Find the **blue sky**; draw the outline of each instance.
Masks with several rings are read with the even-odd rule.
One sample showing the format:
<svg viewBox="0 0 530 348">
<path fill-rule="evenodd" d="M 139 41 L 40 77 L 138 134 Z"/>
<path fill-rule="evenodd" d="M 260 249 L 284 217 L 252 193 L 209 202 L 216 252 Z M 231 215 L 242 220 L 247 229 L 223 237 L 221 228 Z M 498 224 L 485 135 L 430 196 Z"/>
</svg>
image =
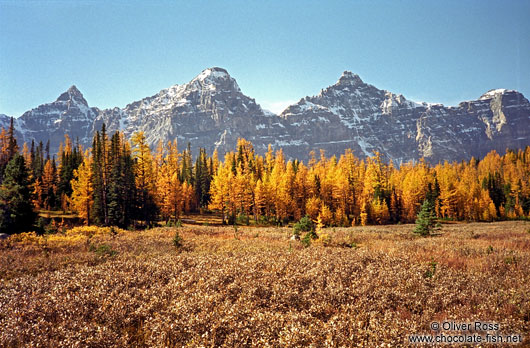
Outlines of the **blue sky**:
<svg viewBox="0 0 530 348">
<path fill-rule="evenodd" d="M 248 1 L 12 1 L 0 0 L 0 113 L 16 116 L 40 104 L 53 101 L 73 83 L 79 88 L 91 106 L 106 107 L 122 106 L 175 84 L 186 83 L 206 68 L 214 66 L 225 67 L 238 82 L 243 92 L 267 108 L 278 111 L 282 106 L 318 92 L 336 81 L 344 70 L 354 71 L 366 82 L 417 101 L 438 102 L 451 106 L 462 100 L 475 99 L 488 90 L 495 88 L 517 89 L 530 98 L 530 1 Z"/>
</svg>

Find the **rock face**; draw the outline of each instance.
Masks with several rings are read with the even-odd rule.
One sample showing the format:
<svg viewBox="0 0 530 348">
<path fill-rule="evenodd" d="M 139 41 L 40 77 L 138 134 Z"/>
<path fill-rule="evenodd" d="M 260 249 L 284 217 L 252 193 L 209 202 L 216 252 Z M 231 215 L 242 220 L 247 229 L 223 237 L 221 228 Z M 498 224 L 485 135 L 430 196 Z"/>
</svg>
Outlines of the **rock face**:
<svg viewBox="0 0 530 348">
<path fill-rule="evenodd" d="M 253 142 L 257 150 L 261 152 L 266 149 L 267 143 L 274 143 L 275 139 L 289 137 L 279 117 L 266 112 L 252 99 L 242 93 L 237 83 L 223 68 L 211 68 L 205 70 L 190 82 L 183 85 L 176 85 L 161 91 L 155 95 L 130 104 L 123 109 L 104 110 L 98 115 L 93 129 L 99 129 L 104 121 L 110 131 L 121 129 L 129 136 L 138 131 L 144 131 L 148 142 L 154 147 L 160 140 L 165 141 L 177 139 L 182 149 L 189 141 L 195 150 L 202 146 L 211 154 L 216 147 L 220 153 L 233 150 L 238 138 L 242 137 Z"/>
<path fill-rule="evenodd" d="M 460 103 L 457 107 L 446 107 L 440 104 L 419 103 L 406 100 L 403 96 L 379 89 L 362 81 L 359 76 L 345 71 L 338 82 L 324 90 L 317 96 L 304 98 L 296 104 L 289 107 L 280 115 L 292 126 L 296 126 L 292 132 L 292 139 L 302 141 L 305 146 L 305 151 L 319 147 L 326 150 L 329 155 L 343 152 L 347 148 L 352 148 L 357 156 L 363 157 L 377 151 L 397 163 L 405 162 L 423 157 L 433 163 L 445 160 L 460 160 L 483 156 L 493 149 L 503 153 L 507 148 L 520 148 L 530 145 L 530 105 L 523 95 L 515 91 L 500 89 L 487 92 L 477 100 Z M 298 157 L 300 146 L 291 146 L 285 149 L 290 156 Z"/>
<path fill-rule="evenodd" d="M 243 94 L 236 82 L 223 68 L 211 68 L 205 70 L 189 83 L 170 87 L 153 96 L 131 103 L 124 108 L 105 109 L 91 108 L 74 85 L 53 103 L 45 104 L 23 114 L 15 123 L 19 141 L 51 141 L 51 152 L 56 152 L 65 133 L 85 146 L 90 146 L 93 132 L 101 128 L 102 123 L 106 123 L 109 133 L 121 129 L 128 137 L 137 131 L 144 131 L 151 146 L 155 147 L 158 142 L 177 139 L 181 150 L 190 142 L 195 154 L 201 146 L 211 154 L 216 147 L 220 154 L 233 150 L 239 137 L 245 138 L 253 143 L 258 153 L 264 153 L 270 143 L 276 149 L 283 148 L 287 157 L 306 160 L 311 150 L 325 149 L 327 155 L 339 155 L 350 147 L 358 157 L 368 156 L 377 151 L 398 164 L 423 157 L 432 162 L 468 159 L 472 156 L 479 157 L 494 149 L 502 153 L 508 148 L 520 148 L 530 145 L 530 105 L 523 95 L 515 91 L 502 89 L 489 91 L 476 100 L 464 102 L 455 107 L 409 101 L 401 95 L 382 90 L 363 82 L 358 75 L 345 71 L 337 83 L 321 91 L 319 95 L 302 99 L 278 115 L 265 111 L 251 98 Z M 0 114 L 0 125 L 9 124 L 9 117 Z"/>
<path fill-rule="evenodd" d="M 80 91 L 74 86 L 72 86 L 52 103 L 41 105 L 34 109 L 26 112 L 17 120 L 16 128 L 20 131 L 23 139 L 18 139 L 30 142 L 34 139 L 37 143 L 41 141 L 45 144 L 49 139 L 51 152 L 56 153 L 60 143 L 64 141 L 64 135 L 68 134 L 72 140 L 77 140 L 85 146 L 91 144 L 92 138 L 92 130 L 95 119 L 99 112 L 98 108 L 90 108 Z"/>
</svg>

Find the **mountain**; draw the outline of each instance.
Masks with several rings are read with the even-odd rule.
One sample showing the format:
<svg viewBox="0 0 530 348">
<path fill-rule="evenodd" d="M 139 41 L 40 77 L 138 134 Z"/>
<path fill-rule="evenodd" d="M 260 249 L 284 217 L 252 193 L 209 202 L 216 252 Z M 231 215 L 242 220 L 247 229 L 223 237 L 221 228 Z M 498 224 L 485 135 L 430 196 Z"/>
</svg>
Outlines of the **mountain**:
<svg viewBox="0 0 530 348">
<path fill-rule="evenodd" d="M 424 158 L 433 163 L 446 160 L 460 160 L 483 156 L 493 149 L 503 153 L 507 148 L 522 148 L 530 144 L 530 105 L 523 95 L 515 91 L 502 89 L 489 91 L 476 100 L 461 103 L 456 107 L 446 107 L 440 104 L 419 103 L 408 100 L 400 94 L 394 94 L 365 83 L 355 74 L 344 72 L 337 83 L 321 91 L 319 95 L 302 99 L 296 104 L 288 107 L 280 116 L 293 126 L 291 134 L 293 145 L 286 148 L 286 153 L 295 157 L 317 147 L 324 149 L 329 154 L 338 154 L 351 147 L 360 158 L 377 151 L 397 163 Z M 294 144 L 304 144 L 302 147 Z"/>
<path fill-rule="evenodd" d="M 153 96 L 131 103 L 123 109 L 117 108 L 100 112 L 94 124 L 95 129 L 99 129 L 104 121 L 110 131 L 123 130 L 127 136 L 137 131 L 144 131 L 148 141 L 153 147 L 160 141 L 166 142 L 177 138 L 181 148 L 190 142 L 195 150 L 202 146 L 211 154 L 216 147 L 220 153 L 233 150 L 238 138 L 242 137 L 253 142 L 258 151 L 263 152 L 269 142 L 274 143 L 276 138 L 285 138 L 289 136 L 279 117 L 263 110 L 255 101 L 242 93 L 236 81 L 222 68 L 211 68 L 205 70 L 191 81 L 183 85 L 176 85 L 164 90 Z"/>
<path fill-rule="evenodd" d="M 286 156 L 306 160 L 311 150 L 324 149 L 328 155 L 339 155 L 350 147 L 358 157 L 365 157 L 377 151 L 398 164 L 423 157 L 432 162 L 468 159 L 472 156 L 481 157 L 493 149 L 503 153 L 508 148 L 520 148 L 530 145 L 530 104 L 522 94 L 512 90 L 501 89 L 489 91 L 476 100 L 463 102 L 455 107 L 409 101 L 401 95 L 382 90 L 362 81 L 359 76 L 345 71 L 335 84 L 321 91 L 318 95 L 304 98 L 277 115 L 264 110 L 251 98 L 243 94 L 235 80 L 224 69 L 213 67 L 205 70 L 187 84 L 171 86 L 154 95 L 132 103 L 123 108 L 103 109 L 90 107 L 79 90 L 73 86 L 51 103 L 42 105 L 23 114 L 15 123 L 19 141 L 51 141 L 51 152 L 56 152 L 66 133 L 86 147 L 91 145 L 92 135 L 105 122 L 109 134 L 119 129 L 128 136 L 143 130 L 149 143 L 154 148 L 158 143 L 177 139 L 181 149 L 190 142 L 195 153 L 203 146 L 211 154 L 216 147 L 220 154 L 234 149 L 238 138 L 242 137 L 252 142 L 258 153 L 264 153 L 270 143 L 275 148 L 283 148 Z M 8 123 L 9 117 L 0 115 L 0 125 Z"/>
<path fill-rule="evenodd" d="M 26 130 L 23 123 L 21 119 L 19 118 L 13 118 L 15 131 L 14 134 L 17 139 L 20 140 L 24 139 L 24 136 L 22 132 Z M 9 129 L 12 117 L 4 114 L 0 114 L 0 128 L 4 128 L 6 131 Z"/>
<path fill-rule="evenodd" d="M 60 95 L 54 102 L 41 105 L 36 108 L 26 112 L 19 118 L 17 119 L 18 123 L 15 127 L 21 134 L 23 141 L 31 142 L 31 140 L 46 142 L 50 140 L 50 149 L 52 153 L 57 152 L 60 143 L 64 141 L 64 135 L 68 134 L 71 139 L 77 139 L 82 145 L 87 146 L 92 142 L 92 130 L 95 119 L 99 113 L 99 109 L 89 107 L 87 102 L 79 90 L 75 86 L 71 86 L 68 90 Z"/>
</svg>

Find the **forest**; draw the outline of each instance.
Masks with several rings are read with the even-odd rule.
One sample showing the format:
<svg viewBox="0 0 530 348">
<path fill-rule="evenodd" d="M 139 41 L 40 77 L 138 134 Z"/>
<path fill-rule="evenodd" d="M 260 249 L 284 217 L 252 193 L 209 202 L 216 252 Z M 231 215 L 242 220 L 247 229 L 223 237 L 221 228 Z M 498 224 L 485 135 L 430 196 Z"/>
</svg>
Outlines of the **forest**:
<svg viewBox="0 0 530 348">
<path fill-rule="evenodd" d="M 175 142 L 160 145 L 152 152 L 141 132 L 127 140 L 121 132 L 108 135 L 104 126 L 94 136 L 91 148 L 83 149 L 66 136 L 57 156 L 49 153 L 48 144 L 16 144 L 12 126 L 1 132 L 0 228 L 0 242 L 0 347 L 70 347 L 84 345 L 99 347 L 371 347 L 408 347 L 416 335 L 434 335 L 431 322 L 484 320 L 500 325 L 494 335 L 512 335 L 528 347 L 530 308 L 530 228 L 528 220 L 529 211 L 530 147 L 500 155 L 493 151 L 480 160 L 430 165 L 425 161 L 397 165 L 385 162 L 381 154 L 361 160 L 348 150 L 338 158 L 314 153 L 307 163 L 286 159 L 281 149 L 257 155 L 250 142 L 241 138 L 234 151 L 221 158 L 202 149 L 193 157 L 190 145 L 180 151 Z M 486 332 L 472 332 L 485 338 Z"/>
<path fill-rule="evenodd" d="M 75 212 L 82 223 L 89 225 L 128 227 L 138 228 L 175 223 L 185 214 L 212 212 L 221 215 L 224 224 L 284 225 L 306 216 L 327 226 L 379 225 L 413 222 L 424 199 L 432 203 L 436 217 L 441 220 L 486 221 L 513 219 L 528 219 L 530 208 L 530 148 L 508 151 L 502 156 L 493 150 L 483 158 L 455 163 L 440 163 L 434 166 L 422 161 L 397 165 L 384 161 L 380 153 L 362 160 L 348 150 L 339 157 L 312 152 L 308 163 L 286 159 L 281 149 L 274 151 L 270 145 L 264 156 L 258 155 L 249 141 L 240 138 L 235 149 L 220 159 L 216 151 L 210 157 L 203 148 L 194 160 L 189 145 L 180 152 L 176 141 L 160 144 L 152 152 L 142 132 L 135 133 L 129 141 L 119 132 L 109 135 L 104 124 L 94 135 L 91 149 L 83 149 L 66 135 L 57 156 L 50 154 L 49 143 L 17 144 L 12 121 L 11 127 L 0 132 L 0 232 L 12 233 L 35 230 L 43 226 L 36 213 L 44 211 Z"/>
</svg>

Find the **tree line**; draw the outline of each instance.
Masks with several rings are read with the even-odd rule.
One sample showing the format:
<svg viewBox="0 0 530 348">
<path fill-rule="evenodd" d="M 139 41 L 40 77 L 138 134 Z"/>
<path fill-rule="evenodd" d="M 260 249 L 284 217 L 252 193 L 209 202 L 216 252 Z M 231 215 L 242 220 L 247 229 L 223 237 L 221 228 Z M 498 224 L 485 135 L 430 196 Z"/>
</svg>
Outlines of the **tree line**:
<svg viewBox="0 0 530 348">
<path fill-rule="evenodd" d="M 49 144 L 24 144 L 21 151 L 16 143 L 12 121 L 10 127 L 0 132 L 0 231 L 11 233 L 31 230 L 37 211 L 56 210 L 75 211 L 86 224 L 127 227 L 151 226 L 158 221 L 176 221 L 185 213 L 213 210 L 221 213 L 224 223 L 284 224 L 307 216 L 329 226 L 343 226 L 413 222 L 425 199 L 433 206 L 436 217 L 442 219 L 477 221 L 491 221 L 501 219 L 528 218 L 530 209 L 530 146 L 523 150 L 509 151 L 503 156 L 493 151 L 482 159 L 431 165 L 422 160 L 397 167 L 384 161 L 378 152 L 365 160 L 357 158 L 350 149 L 339 157 L 312 152 L 307 164 L 297 160 L 286 160 L 281 149 L 274 152 L 270 144 L 265 156 L 256 154 L 251 142 L 239 138 L 235 151 L 227 153 L 221 161 L 216 151 L 210 157 L 203 148 L 194 160 L 189 146 L 179 153 L 176 141 L 160 144 L 152 152 L 142 132 L 135 133 L 129 141 L 119 131 L 109 136 L 104 125 L 94 135 L 91 148 L 84 149 L 66 136 L 56 157 L 49 154 Z"/>
<path fill-rule="evenodd" d="M 212 179 L 210 208 L 219 210 L 232 219 L 240 215 L 252 216 L 257 220 L 282 223 L 308 215 L 313 220 L 319 219 L 326 225 L 341 226 L 414 222 L 423 201 L 427 199 L 433 206 L 436 217 L 442 219 L 476 221 L 490 221 L 501 219 L 528 218 L 530 209 L 530 146 L 523 150 L 509 151 L 503 156 L 493 151 L 479 161 L 475 159 L 450 163 L 446 162 L 432 166 L 423 161 L 402 164 L 399 168 L 390 163 L 385 163 L 379 153 L 364 160 L 356 158 L 350 149 L 339 157 L 326 157 L 322 150 L 318 157 L 313 151 L 307 164 L 296 160 L 286 160 L 281 149 L 274 153 L 270 146 L 264 157 L 255 154 L 251 143 L 241 138 L 237 146 L 237 151 L 226 154 L 224 162 L 218 164 L 214 169 L 215 174 Z"/>
</svg>

